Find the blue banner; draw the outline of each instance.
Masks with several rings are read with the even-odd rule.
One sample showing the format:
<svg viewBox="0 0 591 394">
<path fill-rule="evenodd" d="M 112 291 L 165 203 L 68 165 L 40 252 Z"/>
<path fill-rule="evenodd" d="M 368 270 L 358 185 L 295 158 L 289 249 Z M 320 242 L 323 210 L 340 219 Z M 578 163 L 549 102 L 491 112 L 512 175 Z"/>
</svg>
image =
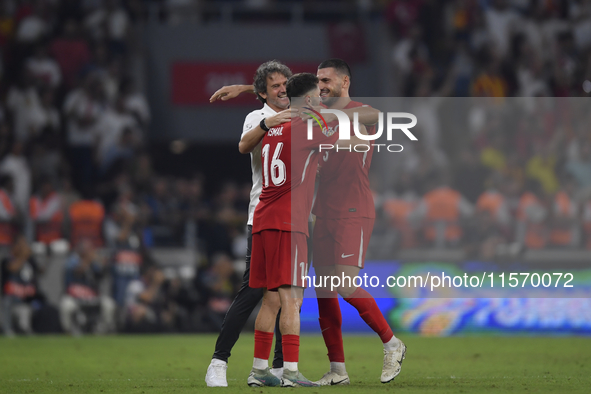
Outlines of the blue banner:
<svg viewBox="0 0 591 394">
<path fill-rule="evenodd" d="M 373 287 L 363 287 L 374 296 L 380 309 L 396 332 L 409 332 L 427 336 L 443 336 L 470 333 L 523 334 L 570 334 L 587 335 L 591 334 L 591 298 L 502 298 L 484 297 L 474 298 L 466 297 L 460 298 L 462 289 L 450 293 L 450 298 L 436 297 L 424 297 L 403 298 L 406 290 L 380 285 Z M 443 270 L 447 273 L 459 273 L 464 268 L 466 273 L 482 269 L 494 273 L 492 264 L 469 262 L 462 264 L 460 269 L 457 264 L 431 263 L 402 264 L 398 262 L 367 262 L 361 275 L 367 274 L 368 278 L 375 276 L 383 283 L 388 276 L 409 275 L 419 275 L 435 269 Z M 307 288 L 301 314 L 302 332 L 319 333 L 317 302 L 312 288 Z M 357 310 L 339 298 L 343 319 L 343 333 L 368 333 L 372 332 L 359 316 Z M 575 273 L 575 287 L 588 289 L 591 277 L 591 269 L 568 270 Z M 559 293 L 562 289 L 552 286 L 545 289 L 545 294 Z M 498 286 L 498 271 L 495 271 L 495 286 Z M 573 292 L 573 296 L 581 297 L 582 292 Z M 312 269 L 310 276 L 315 275 Z"/>
</svg>

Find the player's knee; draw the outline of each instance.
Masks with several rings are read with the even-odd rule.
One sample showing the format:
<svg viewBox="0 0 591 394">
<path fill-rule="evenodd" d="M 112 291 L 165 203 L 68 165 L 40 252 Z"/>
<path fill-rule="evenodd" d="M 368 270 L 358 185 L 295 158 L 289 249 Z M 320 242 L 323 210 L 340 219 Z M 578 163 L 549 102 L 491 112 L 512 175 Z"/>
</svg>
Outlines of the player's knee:
<svg viewBox="0 0 591 394">
<path fill-rule="evenodd" d="M 352 296 L 356 289 L 356 287 L 345 286 L 343 287 L 339 287 L 337 290 L 340 296 L 344 298 L 348 298 Z"/>
<path fill-rule="evenodd" d="M 276 292 L 267 292 L 263 298 L 263 303 L 264 307 L 268 309 L 270 311 L 276 314 L 278 313 L 281 307 L 281 303 L 279 297 Z"/>
</svg>

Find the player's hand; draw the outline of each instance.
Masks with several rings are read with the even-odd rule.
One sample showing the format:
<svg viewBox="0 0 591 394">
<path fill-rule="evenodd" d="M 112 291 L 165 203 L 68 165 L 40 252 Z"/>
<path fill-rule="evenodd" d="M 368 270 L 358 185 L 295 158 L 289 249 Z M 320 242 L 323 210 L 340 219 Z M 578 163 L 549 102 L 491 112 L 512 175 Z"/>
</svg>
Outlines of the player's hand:
<svg viewBox="0 0 591 394">
<path fill-rule="evenodd" d="M 211 103 L 217 100 L 226 101 L 234 98 L 238 96 L 245 91 L 243 85 L 232 85 L 228 86 L 225 86 L 219 89 L 215 92 L 213 94 L 209 99 L 210 103 Z"/>
<path fill-rule="evenodd" d="M 327 108 L 320 106 L 308 106 L 306 107 L 305 107 L 301 110 L 300 115 L 301 119 L 305 121 L 308 119 L 313 119 L 312 114 L 314 114 L 314 116 L 318 117 L 317 115 L 312 112 L 314 111 L 322 115 L 327 124 L 328 123 L 335 121 L 337 121 L 337 116 L 331 113 L 327 113 L 321 114 L 321 110 Z"/>
<path fill-rule="evenodd" d="M 285 122 L 290 122 L 292 117 L 292 110 L 290 109 L 286 109 L 270 117 L 266 118 L 265 123 L 269 128 L 274 127 L 280 124 L 287 123 Z"/>
</svg>

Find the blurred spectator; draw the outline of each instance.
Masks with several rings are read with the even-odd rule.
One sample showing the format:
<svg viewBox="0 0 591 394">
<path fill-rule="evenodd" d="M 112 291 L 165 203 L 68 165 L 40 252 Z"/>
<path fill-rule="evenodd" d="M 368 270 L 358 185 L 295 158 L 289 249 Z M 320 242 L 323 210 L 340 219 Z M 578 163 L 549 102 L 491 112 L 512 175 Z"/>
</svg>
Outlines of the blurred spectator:
<svg viewBox="0 0 591 394">
<path fill-rule="evenodd" d="M 584 242 L 584 246 L 586 250 L 591 250 L 591 199 L 589 195 L 583 203 L 582 216 L 583 226 Z"/>
<path fill-rule="evenodd" d="M 516 31 L 519 26 L 521 19 L 517 13 L 509 6 L 507 0 L 491 0 L 492 6 L 485 9 L 485 17 L 489 33 L 495 46 L 495 50 L 503 57 L 509 50 L 511 36 Z M 503 95 L 495 97 L 502 97 Z"/>
<path fill-rule="evenodd" d="M 88 44 L 80 35 L 79 26 L 78 22 L 74 19 L 67 19 L 63 25 L 63 31 L 61 35 L 53 40 L 50 46 L 50 53 L 56 60 L 60 67 L 64 82 L 66 87 L 70 88 L 74 87 L 77 80 L 82 69 L 90 60 L 90 52 Z"/>
<path fill-rule="evenodd" d="M 13 36 L 16 24 L 13 16 L 10 11 L 10 5 L 6 2 L 2 1 L 4 2 L 0 2 L 0 48 L 4 48 L 12 37 Z"/>
<path fill-rule="evenodd" d="M 525 191 L 520 199 L 517 214 L 516 241 L 530 249 L 539 249 L 544 248 L 547 244 L 549 236 L 548 222 L 549 214 L 549 204 L 548 197 L 544 192 L 541 186 L 535 181 L 529 181 Z"/>
<path fill-rule="evenodd" d="M 41 179 L 48 178 L 57 184 L 61 175 L 67 171 L 67 163 L 60 148 L 61 139 L 58 130 L 47 127 L 41 131 L 39 138 L 32 142 L 30 146 L 29 163 L 31 167 L 33 185 L 38 185 Z"/>
<path fill-rule="evenodd" d="M 213 256 L 211 265 L 197 277 L 197 287 L 202 295 L 202 299 L 207 308 L 207 317 L 212 331 L 219 331 L 225 316 L 240 286 L 240 279 L 233 267 L 232 261 L 228 255 L 223 253 L 218 253 Z"/>
<path fill-rule="evenodd" d="M 13 139 L 10 127 L 8 123 L 4 121 L 0 121 L 0 159 L 3 158 L 7 155 L 11 148 Z"/>
<path fill-rule="evenodd" d="M 151 236 L 155 245 L 169 245 L 173 242 L 174 230 L 174 208 L 171 186 L 168 179 L 161 177 L 154 180 L 152 184 L 152 188 L 151 192 L 144 196 L 144 201 L 150 211 L 148 219 L 148 225 Z"/>
<path fill-rule="evenodd" d="M 6 101 L 7 107 L 11 112 L 14 119 L 14 133 L 17 141 L 25 143 L 33 136 L 32 123 L 33 118 L 32 114 L 41 110 L 41 99 L 35 85 L 32 73 L 27 70 L 23 70 L 20 74 L 18 84 L 13 85 L 9 90 Z"/>
<path fill-rule="evenodd" d="M 60 85 L 62 77 L 60 68 L 58 63 L 49 56 L 49 50 L 47 44 L 39 44 L 36 48 L 33 56 L 26 60 L 25 67 L 31 73 L 33 77 L 43 85 L 52 88 L 56 88 Z"/>
<path fill-rule="evenodd" d="M 439 147 L 427 145 L 428 144 L 420 139 L 404 150 L 407 157 L 404 163 L 404 172 L 410 173 L 414 175 L 417 185 L 424 187 L 433 176 L 438 176 L 440 170 L 448 167 L 449 163 L 444 151 Z M 425 192 L 419 188 L 418 193 Z"/>
<path fill-rule="evenodd" d="M 416 234 L 416 230 L 411 222 L 412 213 L 417 207 L 419 201 L 419 197 L 415 191 L 411 175 L 407 173 L 400 177 L 394 187 L 394 193 L 385 197 L 382 206 L 383 210 L 388 216 L 397 234 L 398 243 L 401 248 L 412 248 L 418 246 L 418 242 Z"/>
<path fill-rule="evenodd" d="M 91 240 L 96 248 L 104 245 L 103 236 L 103 223 L 105 216 L 104 206 L 98 201 L 85 199 L 77 201 L 71 204 L 68 211 L 68 215 L 70 222 L 70 242 L 73 248 L 77 247 L 78 243 L 85 239 Z"/>
<path fill-rule="evenodd" d="M 0 177 L 0 245 L 5 247 L 11 245 L 14 241 L 16 230 L 20 215 L 13 203 L 12 197 L 13 191 L 13 182 L 12 177 L 4 175 Z"/>
<path fill-rule="evenodd" d="M 573 24 L 573 33 L 576 44 L 579 49 L 583 49 L 591 47 L 591 2 L 585 0 L 580 1 L 569 2 L 569 16 Z"/>
<path fill-rule="evenodd" d="M 13 315 L 17 316 L 18 325 L 18 329 L 27 334 L 32 334 L 32 318 L 35 302 L 43 301 L 44 297 L 40 294 L 38 286 L 38 279 L 41 272 L 41 268 L 31 254 L 31 251 L 24 235 L 20 235 L 15 238 L 10 251 L 10 255 L 2 260 L 1 265 L 1 272 L 3 324 L 4 333 L 9 336 L 14 335 L 12 319 Z"/>
<path fill-rule="evenodd" d="M 100 281 L 105 272 L 106 259 L 99 259 L 95 248 L 90 240 L 84 240 L 79 243 L 76 251 L 69 258 L 65 268 L 65 293 L 60 300 L 60 318 L 63 329 L 70 334 L 77 335 L 81 334 L 89 319 L 95 316 L 91 314 L 98 312 L 100 320 L 94 328 L 99 333 L 112 332 L 115 328 L 115 302 L 108 296 L 100 294 Z"/>
<path fill-rule="evenodd" d="M 508 84 L 501 72 L 501 60 L 498 54 L 493 50 L 488 47 L 485 47 L 482 52 L 480 61 L 482 70 L 478 76 L 474 79 L 472 87 L 472 95 L 476 97 L 485 97 L 502 98 L 507 96 L 509 92 L 508 88 Z"/>
<path fill-rule="evenodd" d="M 49 5 L 46 1 L 37 0 L 33 2 L 32 11 L 19 22 L 16 33 L 16 38 L 20 43 L 27 44 L 34 44 L 43 38 L 50 31 L 50 22 Z"/>
<path fill-rule="evenodd" d="M 118 0 L 105 0 L 92 12 L 87 17 L 85 23 L 86 28 L 90 31 L 91 36 L 96 40 L 106 39 L 110 44 L 111 50 L 116 53 L 123 54 L 126 49 L 125 43 L 129 27 L 129 19 L 125 10 Z"/>
<path fill-rule="evenodd" d="M 421 77 L 424 73 L 428 72 L 429 66 L 429 57 L 428 48 L 422 40 L 422 29 L 418 26 L 414 26 L 410 31 L 408 36 L 398 41 L 393 50 L 392 57 L 399 79 L 405 83 L 402 87 L 405 95 L 410 95 L 414 88 L 413 83 Z"/>
<path fill-rule="evenodd" d="M 134 155 L 135 148 L 137 144 L 137 139 L 133 129 L 126 127 L 118 137 L 118 140 L 115 144 L 105 147 L 101 157 L 100 166 L 100 172 L 101 176 L 109 173 L 113 166 L 118 164 L 124 168 L 131 164 L 131 160 Z"/>
<path fill-rule="evenodd" d="M 133 183 L 135 189 L 139 194 L 143 194 L 148 193 L 151 186 L 151 182 L 154 177 L 154 172 L 150 155 L 146 152 L 141 152 L 136 155 L 135 159 L 134 164 L 131 171 L 131 179 Z"/>
<path fill-rule="evenodd" d="M 587 142 L 582 146 L 580 148 L 580 157 L 576 159 L 572 159 L 567 162 L 566 166 L 566 170 L 576 181 L 580 187 L 587 189 L 591 189 L 591 143 Z"/>
<path fill-rule="evenodd" d="M 511 221 L 511 214 L 509 206 L 505 196 L 500 191 L 498 185 L 498 181 L 491 179 L 487 180 L 487 190 L 479 196 L 476 202 L 476 213 L 486 212 L 488 214 L 480 216 L 482 219 L 493 224 L 507 235 Z"/>
<path fill-rule="evenodd" d="M 97 123 L 95 129 L 98 142 L 98 155 L 101 168 L 101 173 L 105 173 L 111 163 L 119 156 L 123 155 L 128 157 L 131 155 L 122 152 L 122 150 L 127 150 L 134 145 L 134 140 L 139 142 L 140 137 L 134 117 L 125 112 L 124 101 L 122 97 L 118 97 L 113 108 L 108 108 Z"/>
<path fill-rule="evenodd" d="M 146 97 L 136 90 L 132 79 L 128 77 L 123 79 L 119 88 L 119 94 L 122 98 L 125 111 L 133 116 L 136 120 L 138 125 L 145 127 L 149 124 L 151 116 Z"/>
<path fill-rule="evenodd" d="M 466 197 L 469 202 L 475 203 L 484 189 L 484 181 L 488 178 L 489 170 L 480 163 L 476 152 L 472 149 L 467 148 L 461 151 L 459 159 L 454 167 L 453 173 L 456 180 L 455 184 L 456 188 L 462 195 Z"/>
<path fill-rule="evenodd" d="M 529 160 L 526 165 L 526 175 L 530 178 L 538 181 L 542 186 L 545 192 L 551 194 L 556 192 L 559 186 L 558 179 L 556 174 L 557 158 L 552 148 L 548 146 L 544 147 L 538 145 L 535 149 L 535 153 Z"/>
<path fill-rule="evenodd" d="M 67 137 L 70 153 L 70 159 L 72 164 L 74 185 L 84 193 L 91 193 L 94 179 L 95 179 L 95 168 L 93 158 L 93 150 L 96 139 L 96 125 L 103 115 L 105 110 L 104 94 L 100 80 L 97 75 L 91 74 L 86 77 L 82 88 L 71 91 L 66 98 L 63 109 L 67 120 Z"/>
<path fill-rule="evenodd" d="M 162 271 L 154 266 L 149 266 L 144 269 L 141 279 L 137 279 L 130 282 L 127 289 L 125 302 L 126 314 L 126 327 L 128 331 L 135 332 L 149 332 L 172 331 L 175 327 L 177 312 L 177 305 L 167 294 L 165 287 L 165 277 Z"/>
<path fill-rule="evenodd" d="M 439 247 L 443 247 L 447 245 L 458 245 L 462 238 L 463 234 L 461 226 L 461 221 L 465 218 L 470 217 L 474 211 L 473 205 L 466 200 L 460 193 L 450 187 L 449 177 L 446 175 L 442 175 L 431 182 L 433 186 L 431 190 L 425 194 L 415 210 L 411 215 L 413 221 L 422 223 L 423 236 L 428 245 Z"/>
<path fill-rule="evenodd" d="M 29 115 L 30 122 L 29 125 L 31 138 L 32 136 L 39 140 L 45 138 L 45 134 L 48 134 L 55 138 L 59 134 L 61 127 L 60 115 L 55 105 L 54 94 L 53 90 L 47 88 L 40 91 L 39 95 L 40 99 L 40 105 L 33 108 Z M 48 140 L 47 142 L 51 144 Z"/>
<path fill-rule="evenodd" d="M 490 144 L 483 149 L 480 154 L 480 160 L 483 165 L 493 170 L 501 171 L 506 168 L 506 158 L 507 146 L 506 139 L 503 134 L 493 131 L 490 137 L 491 139 Z"/>
<path fill-rule="evenodd" d="M 421 8 L 423 4 L 423 0 L 391 0 L 386 7 L 385 16 L 386 20 L 389 24 L 395 36 L 399 38 L 407 37 L 410 33 L 410 31 L 417 23 L 420 16 Z"/>
<path fill-rule="evenodd" d="M 105 237 L 111 254 L 113 297 L 119 306 L 123 306 L 125 302 L 125 295 L 129 284 L 140 277 L 140 271 L 144 262 L 143 257 L 140 252 L 140 239 L 135 229 L 135 225 L 138 213 L 137 207 L 127 198 L 129 196 L 123 196 L 114 206 L 111 214 L 105 222 Z"/>
<path fill-rule="evenodd" d="M 551 245 L 558 247 L 574 247 L 579 246 L 580 242 L 580 208 L 575 195 L 575 186 L 572 179 L 568 179 L 562 183 L 561 190 L 555 194 L 551 212 L 551 224 L 550 241 Z"/>
<path fill-rule="evenodd" d="M 23 143 L 19 142 L 15 142 L 12 147 L 11 151 L 0 163 L 0 173 L 10 176 L 13 180 L 14 184 L 14 189 L 12 197 L 16 207 L 19 211 L 20 214 L 25 214 L 28 210 L 28 203 L 31 193 L 32 184 L 31 183 L 31 173 L 27 159 L 23 154 Z"/>
<path fill-rule="evenodd" d="M 494 259 L 496 255 L 498 246 L 506 242 L 505 234 L 499 225 L 488 210 L 478 210 L 475 215 L 471 218 L 465 226 L 465 250 L 467 259 L 479 259 L 483 261 L 490 261 Z"/>
<path fill-rule="evenodd" d="M 516 70 L 518 86 L 517 87 L 517 94 L 524 97 L 549 96 L 551 92 L 544 74 L 544 64 L 542 60 L 522 35 L 522 39 L 519 43 L 518 54 L 519 63 Z"/>
<path fill-rule="evenodd" d="M 71 205 L 76 202 L 80 201 L 81 197 L 79 193 L 72 187 L 70 180 L 66 177 L 59 180 L 59 188 L 58 192 L 63 205 L 65 215 L 69 215 Z"/>
<path fill-rule="evenodd" d="M 55 190 L 51 179 L 47 178 L 41 181 L 36 195 L 32 196 L 29 203 L 29 215 L 33 224 L 34 240 L 48 244 L 56 240 L 64 238 L 63 234 L 64 210 L 63 204 L 59 194 Z"/>
</svg>

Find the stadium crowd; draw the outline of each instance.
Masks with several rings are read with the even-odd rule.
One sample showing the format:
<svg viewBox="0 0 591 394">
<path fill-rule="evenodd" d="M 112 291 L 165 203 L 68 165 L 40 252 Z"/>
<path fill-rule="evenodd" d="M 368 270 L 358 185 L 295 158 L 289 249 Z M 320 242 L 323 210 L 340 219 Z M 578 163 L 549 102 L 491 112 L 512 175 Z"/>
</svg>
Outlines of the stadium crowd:
<svg viewBox="0 0 591 394">
<path fill-rule="evenodd" d="M 0 246 L 5 256 L 2 263 L 2 319 L 5 334 L 12 335 L 14 329 L 29 333 L 35 328 L 34 316 L 40 316 L 38 331 L 51 330 L 50 320 L 74 335 L 90 329 L 99 332 L 127 331 L 217 330 L 238 286 L 232 254 L 243 255 L 246 247 L 239 234 L 246 219 L 250 185 L 245 190 L 228 181 L 217 194 L 205 197 L 202 176 L 197 173 L 189 179 L 161 176 L 155 173 L 146 138 L 151 115 L 146 98 L 134 86 L 131 64 L 135 39 L 133 25 L 145 9 L 139 1 L 30 1 L 1 1 L 0 7 Z M 35 258 L 41 245 L 41 257 L 71 250 L 64 270 L 64 286 L 58 312 L 52 314 L 38 281 L 47 267 Z M 151 247 L 186 247 L 205 251 L 196 274 L 187 278 L 163 268 L 150 254 Z M 105 279 L 111 284 L 111 291 L 100 291 Z"/>
<path fill-rule="evenodd" d="M 473 256 L 492 258 L 499 250 L 498 246 L 513 244 L 531 249 L 591 247 L 591 132 L 588 127 L 590 118 L 583 101 L 571 98 L 587 97 L 591 89 L 591 1 L 520 0 L 448 1 L 392 0 L 385 7 L 385 17 L 395 38 L 392 55 L 397 84 L 393 96 L 417 97 L 415 109 L 423 121 L 417 132 L 424 138 L 411 147 L 411 157 L 396 175 L 395 190 L 381 196 L 382 207 L 397 230 L 399 247 L 462 246 Z M 490 97 L 474 100 L 460 124 L 460 134 L 444 126 L 444 111 L 432 97 Z"/>
<path fill-rule="evenodd" d="M 11 334 L 13 313 L 21 331 L 31 332 L 31 311 L 45 301 L 37 284 L 44 267 L 32 258 L 31 243 L 56 246 L 65 238 L 71 251 L 65 269 L 64 296 L 59 304 L 61 326 L 74 335 L 90 327 L 100 332 L 126 331 L 218 329 L 240 282 L 231 261 L 244 255 L 246 240 L 244 232 L 251 185 L 228 181 L 215 193 L 204 190 L 205 177 L 197 172 L 189 179 L 157 175 L 146 144 L 151 112 L 144 96 L 136 88 L 130 74 L 135 22 L 146 18 L 150 1 L 7 0 L 0 3 L 0 241 L 7 253 L 2 265 L 2 318 L 5 333 Z M 491 97 L 500 100 L 485 108 L 473 108 L 471 120 L 464 125 L 470 138 L 449 138 L 435 122 L 420 131 L 425 135 L 410 151 L 411 157 L 393 181 L 395 188 L 376 192 L 377 207 L 384 221 L 376 223 L 377 240 L 390 239 L 395 248 L 442 247 L 464 248 L 472 256 L 491 259 L 503 245 L 516 244 L 528 248 L 591 248 L 591 137 L 589 111 L 577 106 L 581 101 L 544 101 L 546 97 L 583 97 L 591 90 L 591 2 L 547 0 L 391 0 L 372 3 L 392 32 L 393 96 L 422 97 Z M 205 253 L 197 275 L 188 282 L 177 275 L 166 275 L 150 254 L 151 247 L 193 247 Z M 502 97 L 538 97 L 518 102 L 528 111 L 515 111 Z M 107 295 L 100 292 L 100 282 L 108 276 L 113 288 Z M 485 119 L 509 119 L 515 127 Z"/>
</svg>

